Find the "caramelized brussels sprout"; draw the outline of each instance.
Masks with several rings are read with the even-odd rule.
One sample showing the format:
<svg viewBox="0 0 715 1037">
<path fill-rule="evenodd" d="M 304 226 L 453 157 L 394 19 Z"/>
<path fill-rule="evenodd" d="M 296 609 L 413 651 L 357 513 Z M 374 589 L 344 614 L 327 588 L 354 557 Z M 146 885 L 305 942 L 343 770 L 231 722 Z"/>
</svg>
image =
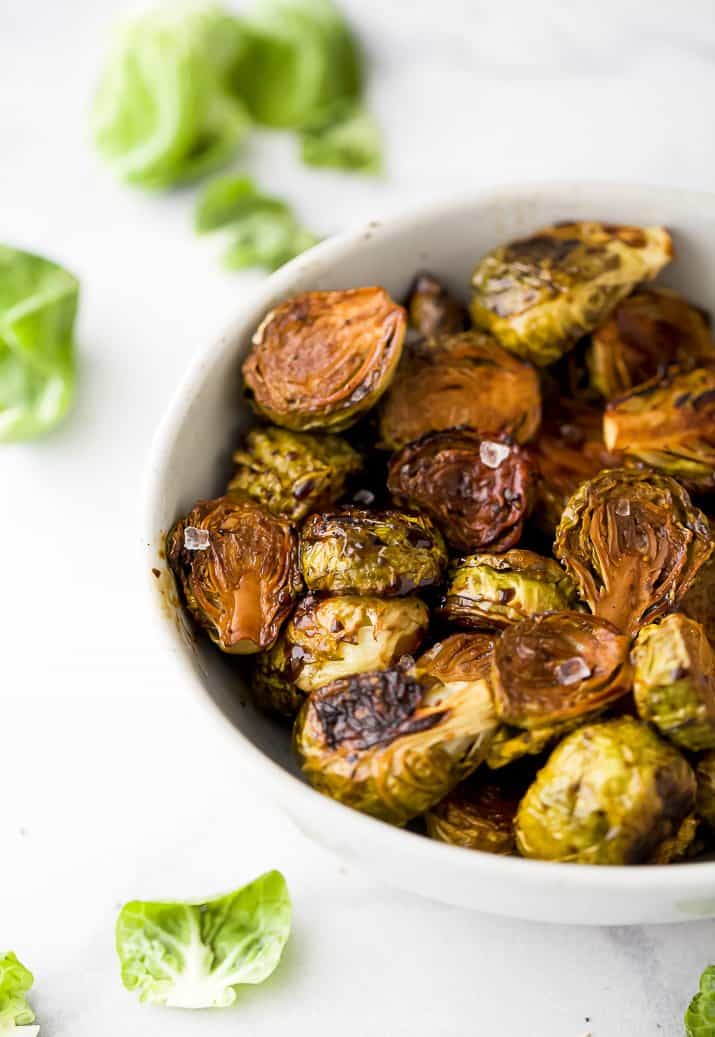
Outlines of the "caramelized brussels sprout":
<svg viewBox="0 0 715 1037">
<path fill-rule="evenodd" d="M 436 680 L 446 687 L 450 693 L 459 690 L 457 686 L 463 683 L 475 682 L 479 687 L 490 667 L 496 638 L 491 634 L 481 632 L 477 633 L 459 633 L 451 635 L 434 645 L 419 657 L 416 664 L 418 673 L 423 677 L 427 676 Z"/>
<path fill-rule="evenodd" d="M 677 835 L 695 804 L 695 777 L 691 768 L 679 752 L 638 721 L 627 717 L 579 728 L 561 741 L 522 799 L 516 818 L 517 849 L 526 857 L 605 865 L 648 863 L 658 859 L 662 845 Z"/>
<path fill-rule="evenodd" d="M 253 338 L 252 350 L 243 366 L 244 381 L 257 410 L 279 425 L 298 430 L 326 428 L 336 431 L 346 428 L 372 407 L 390 384 L 400 359 L 406 328 L 406 314 L 381 287 L 368 287 L 341 291 L 306 292 L 283 302 L 266 316 Z"/>
<path fill-rule="evenodd" d="M 430 516 L 440 528 L 449 544 L 458 551 L 503 551 L 517 543 L 522 535 L 523 525 L 531 510 L 534 496 L 534 482 L 530 463 L 525 451 L 504 435 L 486 438 L 471 429 L 461 428 L 428 434 L 395 454 L 390 463 L 388 473 L 388 488 L 396 502 Z"/>
<path fill-rule="evenodd" d="M 665 473 L 677 477 L 694 490 L 709 491 L 715 490 L 715 368 L 697 368 L 689 372 L 671 371 L 667 378 L 653 379 L 610 403 L 604 415 L 604 440 L 609 449 L 620 450 Z"/>
<path fill-rule="evenodd" d="M 302 600 L 272 649 L 258 657 L 254 674 L 253 689 L 256 699 L 265 709 L 291 718 L 298 710 L 306 694 L 341 677 L 391 666 L 404 655 L 412 653 L 418 648 L 427 630 L 429 619 L 427 607 L 416 596 L 389 600 L 372 597 L 340 596 L 327 598 L 308 596 Z"/>
<path fill-rule="evenodd" d="M 532 236 L 497 248 L 481 259 L 473 274 L 472 318 L 475 324 L 491 332 L 506 347 L 540 365 L 547 365 L 558 359 L 582 336 L 597 327 L 638 282 L 652 279 L 672 258 L 673 250 L 670 235 L 661 227 L 640 228 L 583 221 L 562 223 L 542 229 Z"/>
<path fill-rule="evenodd" d="M 661 734 L 682 748 L 695 751 L 715 748 L 715 655 L 701 625 L 681 613 L 672 613 L 657 624 L 651 624 L 641 628 L 633 649 L 635 701 L 641 718 L 657 727 Z"/>
<path fill-rule="evenodd" d="M 496 725 L 487 679 L 477 679 L 475 667 L 474 680 L 443 684 L 429 674 L 400 667 L 343 678 L 313 692 L 300 711 L 294 730 L 294 743 L 306 777 L 317 790 L 359 810 L 400 826 L 441 800 L 480 764 Z M 481 666 L 485 675 L 489 663 L 488 654 Z"/>
<path fill-rule="evenodd" d="M 446 619 L 462 627 L 477 629 L 495 629 L 503 628 L 544 612 L 569 609 L 574 603 L 575 589 L 571 580 L 554 560 L 527 550 L 514 549 L 502 554 L 475 554 L 462 559 L 455 565 L 441 611 Z"/>
<path fill-rule="evenodd" d="M 520 799 L 524 791 L 523 783 L 504 774 L 497 779 L 494 775 L 485 777 L 480 772 L 456 787 L 448 796 L 426 813 L 425 822 L 429 836 L 440 841 L 480 851 L 509 856 L 515 849 L 514 822 Z"/>
<path fill-rule="evenodd" d="M 349 477 L 359 471 L 362 466 L 361 456 L 342 439 L 333 435 L 318 436 L 307 433 L 298 433 L 276 427 L 259 427 L 249 430 L 244 448 L 233 454 L 236 470 L 228 486 L 228 494 L 246 494 L 273 512 L 296 523 L 313 511 L 330 506 L 343 494 Z"/>
<path fill-rule="evenodd" d="M 410 329 L 415 332 L 418 338 L 428 340 L 465 331 L 469 326 L 469 316 L 466 307 L 446 289 L 440 281 L 429 273 L 420 273 L 415 278 L 409 292 L 407 307 Z"/>
<path fill-rule="evenodd" d="M 680 605 L 681 611 L 702 625 L 709 641 L 715 646 L 715 554 L 713 554 L 699 571 L 690 589 L 683 598 Z"/>
<path fill-rule="evenodd" d="M 488 434 L 507 433 L 522 444 L 533 436 L 540 424 L 541 402 L 538 380 L 534 369 L 499 346 L 491 336 L 479 331 L 470 331 L 411 349 L 405 356 L 395 379 L 380 407 L 381 446 L 394 451 L 428 433 L 464 425 Z"/>
<path fill-rule="evenodd" d="M 596 614 L 609 620 L 620 629 L 631 633 L 675 608 L 693 582 L 698 571 L 712 551 L 707 519 L 691 502 L 686 490 L 675 480 L 657 473 L 618 469 L 604 472 L 580 487 L 568 503 L 557 531 L 555 553 L 576 583 L 580 596 Z"/>
<path fill-rule="evenodd" d="M 188 609 L 222 651 L 234 654 L 247 654 L 260 651 L 272 645 L 302 586 L 298 568 L 296 538 L 289 525 L 249 499 L 239 500 L 226 496 L 217 499 L 198 501 L 188 515 L 177 522 L 168 534 L 166 548 L 168 562 L 181 588 Z"/>
<path fill-rule="evenodd" d="M 404 595 L 440 582 L 447 562 L 446 550 L 440 533 L 427 518 L 393 511 L 370 511 L 351 506 L 335 512 L 310 516 L 302 530 L 300 540 L 300 559 L 304 580 L 309 590 L 345 594 Z"/>
<path fill-rule="evenodd" d="M 575 722 L 525 730 L 508 725 L 501 725 L 490 743 L 485 760 L 486 766 L 493 770 L 497 770 L 529 756 L 538 756 L 581 721 Z"/>
<path fill-rule="evenodd" d="M 715 345 L 711 337 L 708 321 L 704 313 L 676 293 L 660 286 L 644 285 L 619 303 L 608 319 L 593 333 L 587 355 L 591 385 L 608 400 L 629 392 L 632 388 L 657 376 L 662 376 L 670 365 L 676 364 L 684 370 L 715 361 Z"/>
<path fill-rule="evenodd" d="M 506 629 L 495 645 L 491 677 L 496 711 L 501 720 L 510 725 L 529 729 L 547 727 L 579 718 L 588 719 L 629 691 L 632 685 L 632 673 L 628 659 L 629 640 L 608 622 L 587 614 L 570 611 L 558 611 L 534 617 Z"/>
<path fill-rule="evenodd" d="M 711 750 L 704 753 L 698 759 L 695 773 L 697 785 L 696 802 L 696 815 L 703 820 L 711 830 L 715 830 L 715 750 Z"/>
</svg>

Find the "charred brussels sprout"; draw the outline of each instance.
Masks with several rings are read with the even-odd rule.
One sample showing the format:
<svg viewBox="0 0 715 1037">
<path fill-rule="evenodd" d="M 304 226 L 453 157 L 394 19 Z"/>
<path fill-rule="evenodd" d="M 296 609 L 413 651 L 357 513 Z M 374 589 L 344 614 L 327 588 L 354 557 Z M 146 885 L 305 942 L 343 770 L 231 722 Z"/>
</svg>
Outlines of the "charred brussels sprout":
<svg viewBox="0 0 715 1037">
<path fill-rule="evenodd" d="M 428 273 L 422 273 L 417 275 L 410 289 L 407 305 L 410 328 L 419 339 L 429 340 L 441 336 L 455 334 L 466 330 L 469 325 L 468 311 L 459 300 L 450 294 L 440 281 Z"/>
<path fill-rule="evenodd" d="M 690 589 L 683 598 L 680 607 L 685 614 L 702 625 L 709 641 L 715 645 L 715 554 L 713 554 L 699 571 Z"/>
<path fill-rule="evenodd" d="M 605 865 L 639 864 L 663 859 L 659 851 L 686 826 L 695 801 L 695 779 L 692 769 L 679 752 L 638 721 L 627 717 L 577 729 L 561 742 L 522 799 L 516 821 L 517 848 L 525 857 Z"/>
<path fill-rule="evenodd" d="M 604 472 L 579 488 L 567 505 L 557 531 L 555 553 L 576 583 L 580 596 L 595 614 L 608 619 L 620 629 L 632 633 L 674 608 L 692 584 L 699 569 L 711 553 L 712 547 L 707 519 L 691 502 L 686 490 L 676 480 L 655 473 L 617 469 Z"/>
<path fill-rule="evenodd" d="M 583 335 L 595 329 L 638 282 L 651 279 L 673 258 L 672 242 L 667 231 L 659 227 L 641 228 L 589 222 L 567 222 L 545 228 L 532 236 L 494 249 L 481 260 L 473 275 L 472 317 L 475 324 L 491 332 L 506 347 L 540 365 L 550 364 L 563 355 Z"/>
<path fill-rule="evenodd" d="M 669 366 L 675 364 L 684 370 L 715 361 L 715 348 L 706 316 L 677 293 L 658 286 L 643 286 L 619 303 L 608 319 L 593 333 L 587 356 L 591 385 L 608 400 L 626 393 L 636 386 L 664 373 Z"/>
<path fill-rule="evenodd" d="M 489 434 L 507 433 L 519 442 L 525 442 L 534 435 L 540 423 L 541 401 L 538 380 L 534 369 L 499 346 L 490 336 L 478 331 L 470 331 L 411 349 L 405 356 L 393 384 L 382 402 L 380 412 L 380 433 L 384 448 L 395 450 L 427 433 L 465 425 Z"/>
<path fill-rule="evenodd" d="M 295 536 L 289 525 L 252 501 L 223 497 L 215 500 L 198 501 L 188 515 L 177 522 L 167 537 L 167 558 L 182 591 L 189 611 L 217 645 L 225 652 L 241 655 L 258 652 L 272 645 L 301 588 Z"/>
<path fill-rule="evenodd" d="M 428 834 L 436 840 L 480 851 L 503 855 L 513 854 L 515 847 L 514 822 L 520 799 L 525 788 L 521 781 L 511 779 L 505 774 L 496 779 L 494 775 L 485 777 L 480 772 L 460 785 L 424 816 Z"/>
<path fill-rule="evenodd" d="M 255 697 L 263 707 L 286 717 L 295 716 L 306 694 L 341 677 L 391 666 L 405 654 L 412 653 L 418 648 L 427 630 L 429 619 L 427 607 L 415 597 L 388 600 L 374 597 L 339 596 L 328 598 L 309 596 L 302 600 L 273 648 L 257 659 L 253 685 Z"/>
<path fill-rule="evenodd" d="M 243 366 L 244 380 L 258 410 L 276 424 L 298 430 L 325 428 L 335 431 L 346 428 L 372 407 L 388 386 L 400 360 L 406 328 L 406 314 L 381 287 L 367 287 L 352 290 L 302 293 L 282 303 L 267 315 L 254 336 L 252 350 Z"/>
<path fill-rule="evenodd" d="M 305 523 L 300 536 L 300 561 L 305 582 L 309 590 L 343 594 L 403 595 L 440 582 L 447 562 L 446 550 L 440 533 L 427 518 L 393 511 L 372 511 L 351 507 L 330 513 L 313 515 Z"/>
<path fill-rule="evenodd" d="M 715 750 L 711 750 L 702 754 L 697 762 L 695 775 L 697 784 L 696 803 L 696 814 L 704 821 L 711 830 L 715 831 Z"/>
<path fill-rule="evenodd" d="M 294 729 L 294 743 L 305 774 L 312 785 L 323 793 L 364 812 L 399 825 L 425 812 L 474 770 L 482 760 L 496 725 L 486 674 L 489 660 L 488 653 L 480 667 L 472 669 L 472 679 L 445 684 L 428 673 L 401 667 L 343 678 L 313 693 L 303 706 Z"/>
<path fill-rule="evenodd" d="M 665 473 L 677 477 L 694 490 L 709 491 L 715 490 L 715 367 L 683 372 L 672 371 L 666 378 L 651 380 L 610 403 L 604 415 L 604 440 L 608 448 L 622 451 Z"/>
<path fill-rule="evenodd" d="M 233 457 L 236 469 L 228 487 L 229 494 L 246 494 L 275 513 L 296 523 L 311 512 L 331 505 L 342 495 L 349 477 L 359 471 L 362 465 L 362 458 L 351 446 L 337 436 L 330 435 L 318 436 L 307 433 L 298 433 L 276 427 L 258 427 L 249 431 L 244 448 L 236 452 Z"/>
<path fill-rule="evenodd" d="M 506 724 L 523 728 L 541 728 L 592 717 L 631 689 L 632 673 L 628 659 L 629 640 L 608 622 L 583 613 L 561 610 L 525 620 L 505 630 L 495 645 L 491 676 L 496 712 Z"/>
<path fill-rule="evenodd" d="M 555 561 L 526 550 L 514 549 L 503 554 L 475 554 L 462 559 L 455 565 L 442 610 L 444 617 L 459 626 L 477 629 L 497 629 L 506 627 L 545 612 L 570 609 L 575 599 L 575 591 L 572 581 Z"/>
<path fill-rule="evenodd" d="M 389 465 L 388 488 L 397 503 L 429 515 L 441 529 L 449 544 L 457 550 L 465 552 L 482 550 L 503 551 L 517 543 L 522 535 L 523 525 L 531 510 L 534 496 L 534 481 L 527 454 L 506 436 L 483 437 L 471 429 L 462 428 L 428 434 L 395 454 Z"/>
<path fill-rule="evenodd" d="M 646 626 L 639 632 L 632 655 L 635 667 L 634 692 L 639 715 L 658 728 L 661 734 L 682 748 L 695 751 L 715 748 L 715 655 L 701 625 L 679 613 L 672 613 L 659 623 Z"/>
</svg>

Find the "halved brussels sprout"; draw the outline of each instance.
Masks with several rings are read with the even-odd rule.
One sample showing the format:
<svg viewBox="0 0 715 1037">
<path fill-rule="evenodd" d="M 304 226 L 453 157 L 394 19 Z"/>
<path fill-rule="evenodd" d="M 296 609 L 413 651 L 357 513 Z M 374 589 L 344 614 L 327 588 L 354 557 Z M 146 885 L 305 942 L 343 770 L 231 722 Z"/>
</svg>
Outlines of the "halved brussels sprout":
<svg viewBox="0 0 715 1037">
<path fill-rule="evenodd" d="M 485 760 L 486 766 L 493 770 L 498 770 L 526 757 L 540 755 L 567 732 L 573 729 L 576 722 L 526 730 L 504 724 L 500 726 L 490 744 Z"/>
<path fill-rule="evenodd" d="M 427 606 L 416 597 L 394 599 L 348 596 L 321 598 L 310 595 L 301 601 L 274 646 L 256 660 L 253 684 L 256 699 L 263 707 L 283 716 L 292 717 L 298 710 L 306 694 L 341 677 L 376 669 L 388 668 L 404 655 L 416 652 L 430 624 Z"/>
<path fill-rule="evenodd" d="M 400 667 L 343 678 L 313 692 L 300 711 L 294 730 L 294 743 L 306 777 L 316 789 L 352 807 L 400 826 L 421 814 L 445 796 L 480 764 L 496 725 L 489 689 L 485 677 L 465 680 L 446 685 L 425 672 Z M 489 655 L 482 662 L 482 674 L 487 674 Z"/>
<path fill-rule="evenodd" d="M 302 587 L 298 567 L 296 537 L 288 524 L 249 499 L 239 500 L 226 496 L 217 499 L 198 501 L 188 515 L 177 522 L 167 536 L 166 549 L 168 562 L 182 590 L 188 610 L 222 651 L 234 654 L 247 654 L 264 650 L 273 644 Z"/>
<path fill-rule="evenodd" d="M 681 611 L 702 625 L 709 641 L 715 646 L 715 554 L 713 554 L 699 571 L 690 589 L 681 600 L 680 607 Z M 712 534 L 713 523 L 711 519 L 710 525 Z"/>
<path fill-rule="evenodd" d="M 243 366 L 244 380 L 257 410 L 279 425 L 298 430 L 325 428 L 335 431 L 346 428 L 372 407 L 390 384 L 400 359 L 407 324 L 405 311 L 381 287 L 366 287 L 351 290 L 306 292 L 284 301 L 267 315 L 254 335 L 252 349 Z"/>
<path fill-rule="evenodd" d="M 495 645 L 491 676 L 496 713 L 506 724 L 529 729 L 549 727 L 579 718 L 588 719 L 628 692 L 632 686 L 632 672 L 628 658 L 629 640 L 608 622 L 584 613 L 561 611 L 533 617 L 506 629 Z"/>
<path fill-rule="evenodd" d="M 432 275 L 425 272 L 416 276 L 410 289 L 407 304 L 410 328 L 421 339 L 430 340 L 440 336 L 455 334 L 466 330 L 469 326 L 469 316 L 466 307 L 444 287 L 442 283 Z"/>
<path fill-rule="evenodd" d="M 711 750 L 704 753 L 698 759 L 695 772 L 697 785 L 696 802 L 696 815 L 704 821 L 710 829 L 715 830 L 715 750 Z"/>
<path fill-rule="evenodd" d="M 707 519 L 692 503 L 686 490 L 674 479 L 651 472 L 616 469 L 603 472 L 579 488 L 568 503 L 557 531 L 555 553 L 576 583 L 580 596 L 595 614 L 607 619 L 620 629 L 633 634 L 643 625 L 660 617 L 677 606 L 693 582 L 698 571 L 711 554 L 712 546 Z"/>
<path fill-rule="evenodd" d="M 491 775 L 483 776 L 481 771 L 459 785 L 444 799 L 426 813 L 425 820 L 427 831 L 430 837 L 443 842 L 485 852 L 509 856 L 515 849 L 514 822 L 520 799 L 525 790 L 525 783 L 506 773 L 498 777 Z"/>
<path fill-rule="evenodd" d="M 395 454 L 390 463 L 388 473 L 388 489 L 397 503 L 429 515 L 441 529 L 449 544 L 458 551 L 503 551 L 517 543 L 522 535 L 524 522 L 530 513 L 534 496 L 534 478 L 527 454 L 505 435 L 483 437 L 472 429 L 460 428 L 428 434 Z"/>
<path fill-rule="evenodd" d="M 479 331 L 470 331 L 412 348 L 406 353 L 396 377 L 380 408 L 381 445 L 394 451 L 428 433 L 464 425 L 486 434 L 507 433 L 519 442 L 525 442 L 533 436 L 541 421 L 541 400 L 537 375 L 532 367 L 501 348 L 491 336 Z"/>
<path fill-rule="evenodd" d="M 516 818 L 517 848 L 525 857 L 604 865 L 638 864 L 661 860 L 662 845 L 677 836 L 695 804 L 695 777 L 689 764 L 674 747 L 663 741 L 646 726 L 629 717 L 582 727 L 568 735 L 555 749 L 522 800 Z"/>
<path fill-rule="evenodd" d="M 330 435 L 318 436 L 307 433 L 299 433 L 276 427 L 257 427 L 250 430 L 246 437 L 245 447 L 233 455 L 236 470 L 228 486 L 228 494 L 246 494 L 275 513 L 295 522 L 316 510 L 330 506 L 343 494 L 349 477 L 362 469 L 362 458 L 352 447 L 338 436 Z"/>
<path fill-rule="evenodd" d="M 618 304 L 607 320 L 593 333 L 587 354 L 591 385 L 606 399 L 617 397 L 654 377 L 663 375 L 672 363 L 686 370 L 715 360 L 715 347 L 705 314 L 674 291 L 658 286 L 644 285 Z"/>
<path fill-rule="evenodd" d="M 473 274 L 472 318 L 475 324 L 491 332 L 505 347 L 541 366 L 558 359 L 583 335 L 595 329 L 638 282 L 652 279 L 673 258 L 671 235 L 662 227 L 641 228 L 583 221 L 561 223 L 541 230 L 529 237 L 498 247 L 481 259 Z"/>
<path fill-rule="evenodd" d="M 570 578 L 554 560 L 527 550 L 514 549 L 502 554 L 475 554 L 459 560 L 454 567 L 442 609 L 445 618 L 459 626 L 474 629 L 500 629 L 545 612 L 570 609 L 575 600 L 575 588 Z"/>
<path fill-rule="evenodd" d="M 608 404 L 605 412 L 603 430 L 607 449 L 620 450 L 667 474 L 677 477 L 691 488 L 700 491 L 712 491 L 715 487 L 715 368 L 697 368 L 689 372 L 672 371 L 664 378 L 651 380 Z"/>
<path fill-rule="evenodd" d="M 447 553 L 440 533 L 426 517 L 404 514 L 397 511 L 369 511 L 352 506 L 338 511 L 310 516 L 303 527 L 300 538 L 300 561 L 304 579 L 309 590 L 334 593 L 378 595 L 404 595 L 440 582 L 447 562 Z"/>
<path fill-rule="evenodd" d="M 485 675 L 489 671 L 493 651 L 496 640 L 494 635 L 482 632 L 453 634 L 438 642 L 420 656 L 416 663 L 417 672 L 422 677 L 432 678 L 444 685 L 450 693 L 459 690 L 458 685 L 475 681 L 479 687 Z"/>
<path fill-rule="evenodd" d="M 672 613 L 657 624 L 651 624 L 640 629 L 633 650 L 635 701 L 641 718 L 657 727 L 661 734 L 682 748 L 695 751 L 715 748 L 715 654 L 701 625 L 681 613 Z"/>
</svg>

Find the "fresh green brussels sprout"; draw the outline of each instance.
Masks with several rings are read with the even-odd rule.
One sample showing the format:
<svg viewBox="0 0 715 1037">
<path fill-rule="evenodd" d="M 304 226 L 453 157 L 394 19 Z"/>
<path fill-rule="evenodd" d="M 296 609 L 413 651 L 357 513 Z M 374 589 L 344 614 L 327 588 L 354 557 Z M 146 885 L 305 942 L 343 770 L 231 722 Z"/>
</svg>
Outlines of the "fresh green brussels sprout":
<svg viewBox="0 0 715 1037">
<path fill-rule="evenodd" d="M 459 560 L 454 567 L 442 609 L 444 617 L 458 626 L 475 629 L 500 629 L 545 612 L 569 609 L 574 604 L 575 590 L 572 581 L 555 561 L 527 550 L 513 549 L 503 554 L 475 554 Z"/>
<path fill-rule="evenodd" d="M 428 434 L 397 452 L 390 461 L 387 484 L 393 498 L 397 503 L 430 516 L 440 528 L 451 547 L 461 552 L 505 550 L 518 542 L 534 501 L 534 478 L 528 454 L 505 434 L 484 437 L 470 428 L 457 428 Z"/>
<path fill-rule="evenodd" d="M 236 470 L 228 486 L 228 494 L 246 494 L 271 511 L 293 522 L 298 522 L 313 511 L 330 506 L 344 493 L 348 479 L 362 468 L 362 458 L 347 442 L 334 435 L 317 436 L 309 433 L 299 433 L 276 427 L 257 427 L 249 430 L 244 448 L 233 454 Z"/>
<path fill-rule="evenodd" d="M 680 606 L 681 611 L 702 625 L 709 641 L 715 646 L 715 555 L 714 553 L 700 569 L 691 587 L 682 599 Z M 713 530 L 712 519 L 710 522 L 711 534 Z"/>
<path fill-rule="evenodd" d="M 407 322 L 405 312 L 381 287 L 366 287 L 349 290 L 304 292 L 280 304 L 266 316 L 253 337 L 252 350 L 243 365 L 244 382 L 256 409 L 277 425 L 297 430 L 323 428 L 338 431 L 349 426 L 374 405 L 390 384 L 401 357 Z"/>
<path fill-rule="evenodd" d="M 427 607 L 416 597 L 385 599 L 373 597 L 341 596 L 321 598 L 310 595 L 301 601 L 274 646 L 257 658 L 253 682 L 253 692 L 257 702 L 264 708 L 281 716 L 292 718 L 301 706 L 306 694 L 341 677 L 391 666 L 404 655 L 412 653 L 418 648 L 427 630 L 429 619 Z"/>
<path fill-rule="evenodd" d="M 394 451 L 428 433 L 464 425 L 490 435 L 506 433 L 522 444 L 531 438 L 538 428 L 541 416 L 541 400 L 538 379 L 534 369 L 499 346 L 492 337 L 480 331 L 469 331 L 413 347 L 407 351 L 391 387 L 385 396 L 380 409 L 381 446 Z"/>
<path fill-rule="evenodd" d="M 715 830 L 715 750 L 709 750 L 698 758 L 695 772 L 697 785 L 696 804 L 696 815 L 706 823 L 711 830 Z"/>
<path fill-rule="evenodd" d="M 655 861 L 664 843 L 674 838 L 693 810 L 695 799 L 695 777 L 689 764 L 678 751 L 637 720 L 625 717 L 578 728 L 557 746 L 520 803 L 516 821 L 517 848 L 525 857 L 604 865 L 639 864 Z"/>
<path fill-rule="evenodd" d="M 682 372 L 673 369 L 665 378 L 655 378 L 608 404 L 604 417 L 604 440 L 608 449 L 621 450 L 660 471 L 676 477 L 695 491 L 713 491 L 715 487 L 715 367 Z"/>
<path fill-rule="evenodd" d="M 515 850 L 514 822 L 520 799 L 526 789 L 523 781 L 512 779 L 508 772 L 497 777 L 492 775 L 483 776 L 481 770 L 465 782 L 461 783 L 446 797 L 425 814 L 425 822 L 428 834 L 431 838 L 454 845 L 501 855 L 511 855 Z"/>
<path fill-rule="evenodd" d="M 700 978 L 698 992 L 690 1001 L 684 1017 L 685 1027 L 685 1037 L 711 1037 L 715 1031 L 715 965 L 710 965 L 703 972 Z"/>
<path fill-rule="evenodd" d="M 685 370 L 715 361 L 715 344 L 712 339 L 706 315 L 674 291 L 655 285 L 643 285 L 617 305 L 605 322 L 593 332 L 587 353 L 587 363 L 592 387 L 606 399 L 618 397 L 656 376 L 662 376 L 673 363 Z"/>
<path fill-rule="evenodd" d="M 550 727 L 580 718 L 589 719 L 628 692 L 632 685 L 632 672 L 628 658 L 629 640 L 608 622 L 588 614 L 571 611 L 558 611 L 533 617 L 507 628 L 496 643 L 493 657 L 491 679 L 496 713 L 507 724 L 525 729 Z"/>
<path fill-rule="evenodd" d="M 635 701 L 641 718 L 657 727 L 660 733 L 682 748 L 695 751 L 715 748 L 715 654 L 701 625 L 681 613 L 672 613 L 656 624 L 647 625 L 640 630 L 633 649 Z"/>
<path fill-rule="evenodd" d="M 620 629 L 633 634 L 643 625 L 653 621 L 675 608 L 692 584 L 698 571 L 713 550 L 707 519 L 692 503 L 686 490 L 676 480 L 664 475 L 636 470 L 616 469 L 603 472 L 579 488 L 568 503 L 557 531 L 554 552 L 576 583 L 580 596 L 594 613 L 609 620 Z"/>
<path fill-rule="evenodd" d="M 189 611 L 221 650 L 233 654 L 248 654 L 264 650 L 273 644 L 302 587 L 298 566 L 296 537 L 288 524 L 251 500 L 225 497 L 198 501 L 189 513 L 172 527 L 166 542 L 167 559 L 181 589 Z"/>
<path fill-rule="evenodd" d="M 497 724 L 487 680 L 490 653 L 479 648 L 468 653 L 474 664 L 466 668 L 462 649 L 458 652 L 461 662 L 455 667 L 456 679 L 443 681 L 429 672 L 430 661 L 411 670 L 404 666 L 342 678 L 312 693 L 303 706 L 294 729 L 294 743 L 306 777 L 316 789 L 350 806 L 400 826 L 433 806 L 479 766 Z"/>
<path fill-rule="evenodd" d="M 413 331 L 418 339 L 431 340 L 442 336 L 456 334 L 467 330 L 469 323 L 468 311 L 456 297 L 452 296 L 440 281 L 429 273 L 424 272 L 416 275 L 409 292 L 407 306 L 410 328 L 408 335 Z"/>
<path fill-rule="evenodd" d="M 405 514 L 395 511 L 371 511 L 354 507 L 347 507 L 338 511 L 310 516 L 303 527 L 300 538 L 300 561 L 304 579 L 308 590 L 335 593 L 394 596 L 404 595 L 440 582 L 447 562 L 447 553 L 440 533 L 426 517 Z"/>
<path fill-rule="evenodd" d="M 661 227 L 640 228 L 583 221 L 561 223 L 541 230 L 527 238 L 498 247 L 481 259 L 473 274 L 472 318 L 475 324 L 490 332 L 507 348 L 541 366 L 552 363 L 569 350 L 580 337 L 598 327 L 617 303 L 627 295 L 638 282 L 652 279 L 673 257 L 671 236 Z"/>
<path fill-rule="evenodd" d="M 33 1025 L 36 1015 L 27 1000 L 27 994 L 33 986 L 34 978 L 32 974 L 20 961 L 13 951 L 0 952 L 0 1033 L 12 1035 L 16 1037 L 37 1037 L 39 1026 Z"/>
</svg>

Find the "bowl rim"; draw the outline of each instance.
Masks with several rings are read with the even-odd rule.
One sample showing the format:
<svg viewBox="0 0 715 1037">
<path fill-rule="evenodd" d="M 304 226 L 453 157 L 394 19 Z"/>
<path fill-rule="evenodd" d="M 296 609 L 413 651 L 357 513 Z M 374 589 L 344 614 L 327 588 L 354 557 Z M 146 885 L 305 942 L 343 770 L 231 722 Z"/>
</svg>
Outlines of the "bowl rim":
<svg viewBox="0 0 715 1037">
<path fill-rule="evenodd" d="M 578 891 L 616 891 L 637 894 L 646 884 L 651 895 L 660 891 L 666 896 L 714 881 L 715 861 L 683 862 L 677 865 L 604 866 L 501 856 L 443 843 L 381 821 L 324 796 L 264 754 L 224 714 L 185 659 L 177 643 L 177 634 L 162 605 L 156 580 L 145 577 L 157 561 L 154 522 L 160 478 L 179 430 L 187 417 L 204 374 L 240 333 L 245 333 L 248 314 L 262 305 L 270 306 L 274 297 L 295 291 L 294 282 L 316 264 L 323 265 L 350 252 L 375 234 L 398 235 L 426 221 L 494 202 L 524 203 L 530 199 L 571 202 L 593 199 L 594 209 L 611 202 L 638 201 L 645 195 L 657 196 L 666 207 L 705 201 L 715 209 L 715 193 L 633 182 L 548 180 L 486 186 L 409 206 L 383 218 L 365 221 L 312 247 L 246 292 L 237 313 L 222 334 L 197 354 L 179 383 L 153 436 L 143 477 L 141 500 L 141 564 L 144 571 L 145 607 L 162 652 L 169 658 L 181 685 L 190 687 L 219 733 L 237 745 L 239 764 L 269 783 L 272 794 L 289 813 L 291 802 L 297 802 L 319 820 L 331 832 L 351 830 L 349 835 L 393 855 L 405 853 L 429 866 L 443 867 L 447 877 L 450 867 L 483 879 L 544 887 L 554 882 Z"/>
</svg>

